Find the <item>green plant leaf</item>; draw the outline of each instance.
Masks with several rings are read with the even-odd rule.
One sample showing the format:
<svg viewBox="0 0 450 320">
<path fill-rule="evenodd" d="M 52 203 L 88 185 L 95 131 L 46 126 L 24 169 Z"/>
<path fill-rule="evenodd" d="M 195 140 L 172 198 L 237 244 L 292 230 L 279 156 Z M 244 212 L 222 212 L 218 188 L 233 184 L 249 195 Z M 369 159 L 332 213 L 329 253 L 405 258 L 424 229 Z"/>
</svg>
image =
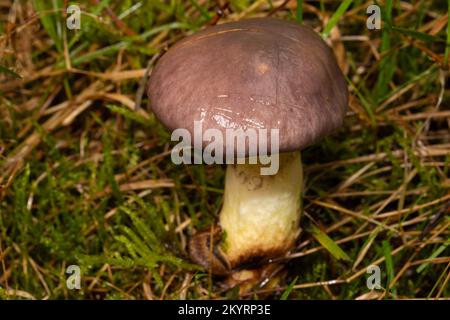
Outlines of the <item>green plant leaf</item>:
<svg viewBox="0 0 450 320">
<path fill-rule="evenodd" d="M 382 248 L 386 266 L 387 270 L 388 280 L 387 287 L 389 288 L 391 284 L 395 277 L 394 266 L 392 256 L 392 249 L 388 241 L 384 240 L 382 243 Z M 392 287 L 391 289 L 394 296 L 395 298 L 396 294 L 396 290 L 395 287 Z"/>
<path fill-rule="evenodd" d="M 330 237 L 314 225 L 311 225 L 310 229 L 308 231 L 319 243 L 337 259 L 340 260 L 350 261 L 351 259 Z"/>
<path fill-rule="evenodd" d="M 413 38 L 419 40 L 426 42 L 445 42 L 445 40 L 440 38 L 436 36 L 434 36 L 424 33 L 409 29 L 396 26 L 391 26 L 391 30 L 404 34 Z"/>
<path fill-rule="evenodd" d="M 153 125 L 153 121 L 150 119 L 148 119 L 136 112 L 127 108 L 120 107 L 115 105 L 107 105 L 106 107 L 113 112 L 121 115 L 128 119 L 139 123 L 145 126 L 149 126 Z"/>
<path fill-rule="evenodd" d="M 3 73 L 11 76 L 15 78 L 21 79 L 22 77 L 22 76 L 11 70 L 5 67 L 0 65 L 0 73 Z"/>
<path fill-rule="evenodd" d="M 64 3 L 63 0 L 33 0 L 33 5 L 36 12 L 38 13 L 40 21 L 54 43 L 59 52 L 62 52 L 62 28 L 64 27 L 62 21 L 62 11 L 64 7 Z"/>
<path fill-rule="evenodd" d="M 302 6 L 303 4 L 303 0 L 297 0 L 297 4 L 296 17 L 297 22 L 301 24 L 303 21 L 303 10 Z"/>
<path fill-rule="evenodd" d="M 280 300 L 287 300 L 295 285 L 298 279 L 298 275 L 288 286 L 281 296 Z"/>
<path fill-rule="evenodd" d="M 445 251 L 450 244 L 450 239 L 448 239 L 445 243 L 438 247 L 438 249 L 433 252 L 428 258 L 429 259 L 433 259 L 437 257 L 443 252 Z M 416 270 L 417 273 L 420 273 L 427 268 L 430 264 L 431 263 L 426 262 L 419 265 L 419 266 Z"/>
<path fill-rule="evenodd" d="M 325 27 L 322 33 L 322 37 L 325 39 L 328 38 L 329 34 L 333 28 L 338 23 L 340 19 L 345 13 L 351 4 L 353 0 L 344 0 L 339 6 L 335 13 L 332 16 Z"/>
</svg>

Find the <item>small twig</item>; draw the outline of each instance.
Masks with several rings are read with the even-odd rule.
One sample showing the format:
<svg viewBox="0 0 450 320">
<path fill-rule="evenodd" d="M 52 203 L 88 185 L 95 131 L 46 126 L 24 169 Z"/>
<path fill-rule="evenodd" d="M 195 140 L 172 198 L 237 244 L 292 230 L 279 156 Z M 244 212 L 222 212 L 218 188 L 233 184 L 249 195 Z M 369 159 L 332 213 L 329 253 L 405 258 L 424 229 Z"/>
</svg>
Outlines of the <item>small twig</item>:
<svg viewBox="0 0 450 320">
<path fill-rule="evenodd" d="M 133 30 L 128 27 L 113 11 L 109 6 L 104 7 L 104 12 L 113 20 L 114 24 L 128 36 L 135 36 L 136 34 Z M 98 0 L 91 0 L 91 2 L 95 5 L 99 5 L 100 1 Z"/>
<path fill-rule="evenodd" d="M 268 14 L 267 16 L 269 17 L 273 15 L 280 10 L 281 10 L 288 4 L 290 0 L 285 0 L 282 4 L 277 7 L 272 9 Z"/>
<path fill-rule="evenodd" d="M 419 241 L 423 241 L 423 240 L 427 234 L 437 226 L 442 217 L 444 217 L 444 214 L 449 214 L 450 212 L 450 201 L 443 206 L 429 222 L 426 226 L 422 232 L 419 237 Z"/>
<path fill-rule="evenodd" d="M 229 3 L 227 0 L 222 6 L 219 2 L 218 4 L 218 8 L 217 8 L 215 16 L 206 24 L 212 26 L 217 24 L 220 19 L 225 15 L 225 12 L 228 8 L 229 10 Z"/>
<path fill-rule="evenodd" d="M 134 110 L 136 111 L 140 109 L 143 95 L 144 95 L 145 90 L 148 79 L 149 78 L 151 69 L 156 60 L 160 57 L 160 54 L 155 54 L 150 60 L 147 65 L 145 74 L 144 75 L 141 79 L 139 85 L 139 87 L 136 93 L 135 97 L 135 101 Z"/>
</svg>

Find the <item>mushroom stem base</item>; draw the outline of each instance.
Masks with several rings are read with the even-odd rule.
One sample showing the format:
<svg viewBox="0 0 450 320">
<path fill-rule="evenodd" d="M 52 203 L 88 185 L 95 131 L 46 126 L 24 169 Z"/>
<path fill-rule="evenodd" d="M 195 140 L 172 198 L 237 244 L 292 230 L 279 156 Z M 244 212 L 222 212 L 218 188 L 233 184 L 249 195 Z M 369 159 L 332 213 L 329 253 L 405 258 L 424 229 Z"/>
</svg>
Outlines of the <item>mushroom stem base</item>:
<svg viewBox="0 0 450 320">
<path fill-rule="evenodd" d="M 279 171 L 274 175 L 260 175 L 260 164 L 249 164 L 227 165 L 224 200 L 220 218 L 220 224 L 223 230 L 222 243 L 222 249 L 232 269 L 233 268 L 257 262 L 282 255 L 292 247 L 300 231 L 299 226 L 303 177 L 300 152 L 280 154 L 279 161 Z"/>
</svg>

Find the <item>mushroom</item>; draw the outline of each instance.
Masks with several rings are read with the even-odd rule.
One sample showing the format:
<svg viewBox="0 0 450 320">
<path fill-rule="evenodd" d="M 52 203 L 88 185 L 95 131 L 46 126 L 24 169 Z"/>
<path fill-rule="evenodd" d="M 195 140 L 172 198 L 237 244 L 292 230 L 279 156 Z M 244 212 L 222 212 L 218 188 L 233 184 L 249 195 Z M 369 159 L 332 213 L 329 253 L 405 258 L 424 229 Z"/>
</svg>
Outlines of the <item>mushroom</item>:
<svg viewBox="0 0 450 320">
<path fill-rule="evenodd" d="M 194 121 L 201 122 L 203 130 L 212 129 L 219 130 L 225 138 L 227 129 L 276 129 L 279 133 L 279 171 L 274 175 L 261 175 L 262 163 L 227 163 L 223 204 L 220 214 L 221 233 L 203 233 L 193 238 L 190 243 L 190 252 L 194 261 L 206 267 L 210 267 L 213 273 L 222 274 L 265 260 L 283 255 L 291 249 L 300 233 L 301 197 L 303 182 L 302 167 L 300 151 L 341 126 L 345 115 L 348 98 L 346 82 L 329 47 L 312 29 L 294 23 L 271 18 L 257 18 L 213 26 L 187 37 L 176 44 L 159 60 L 152 73 L 148 88 L 150 103 L 157 118 L 171 131 L 182 127 L 194 135 Z M 249 159 L 254 156 L 246 145 L 244 156 Z M 230 141 L 225 141 L 223 146 L 225 153 Z M 208 141 L 202 141 L 203 149 Z"/>
</svg>

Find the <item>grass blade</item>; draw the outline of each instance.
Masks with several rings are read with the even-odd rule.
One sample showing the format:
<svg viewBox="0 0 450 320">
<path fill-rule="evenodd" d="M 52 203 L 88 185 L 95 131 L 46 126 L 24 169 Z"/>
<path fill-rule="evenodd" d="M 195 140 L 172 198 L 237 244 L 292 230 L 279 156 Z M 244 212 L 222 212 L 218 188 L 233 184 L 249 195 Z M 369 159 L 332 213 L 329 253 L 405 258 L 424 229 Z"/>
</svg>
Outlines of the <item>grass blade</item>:
<svg viewBox="0 0 450 320">
<path fill-rule="evenodd" d="M 296 16 L 297 22 L 301 24 L 303 21 L 303 7 L 302 9 L 303 0 L 297 0 L 297 7 Z"/>
<path fill-rule="evenodd" d="M 298 279 L 298 275 L 288 286 L 281 296 L 280 300 L 287 300 L 295 285 Z"/>
<path fill-rule="evenodd" d="M 155 123 L 150 119 L 146 118 L 142 115 L 132 110 L 118 106 L 114 105 L 107 105 L 106 107 L 113 112 L 121 115 L 130 120 L 135 121 L 145 126 L 151 126 Z"/>
<path fill-rule="evenodd" d="M 192 5 L 197 9 L 206 20 L 210 20 L 211 18 L 208 12 L 195 0 L 189 0 Z"/>
<path fill-rule="evenodd" d="M 54 43 L 58 51 L 62 53 L 62 23 L 61 21 L 63 5 L 63 1 L 61 0 L 43 1 L 45 0 L 33 0 L 33 5 L 35 10 L 38 14 L 41 22 L 44 28 L 47 32 Z"/>
<path fill-rule="evenodd" d="M 445 251 L 450 244 L 450 239 L 448 239 L 445 243 L 440 246 L 439 247 L 439 248 L 430 255 L 428 259 L 433 259 L 437 257 L 443 252 Z M 419 265 L 419 266 L 416 270 L 417 273 L 420 273 L 428 267 L 431 264 L 426 262 Z"/>
<path fill-rule="evenodd" d="M 339 20 L 344 14 L 352 3 L 352 0 L 344 0 L 340 5 L 327 24 L 324 29 L 322 33 L 322 37 L 325 39 L 328 38 L 329 34 L 333 28 L 334 27 L 336 26 L 339 21 Z"/>
<path fill-rule="evenodd" d="M 363 95 L 360 91 L 355 85 L 349 78 L 345 76 L 345 77 L 347 81 L 353 89 L 358 97 L 362 105 L 370 119 L 372 125 L 375 125 L 376 122 L 375 115 L 372 109 L 374 108 L 371 105 Z"/>
<path fill-rule="evenodd" d="M 380 97 L 384 95 L 388 92 L 390 82 L 393 78 L 396 64 L 396 51 L 391 51 L 392 44 L 391 37 L 391 27 L 393 4 L 393 0 L 387 0 L 385 5 L 384 14 L 385 27 L 382 32 L 381 45 L 380 49 L 380 53 L 382 57 L 379 68 L 379 74 L 375 88 L 375 96 Z"/>
<path fill-rule="evenodd" d="M 7 75 L 11 76 L 15 78 L 20 79 L 22 78 L 22 76 L 11 70 L 5 67 L 0 65 L 0 73 L 3 73 Z"/>
<path fill-rule="evenodd" d="M 381 227 L 377 226 L 374 230 L 369 236 L 362 246 L 353 265 L 352 269 L 356 271 L 356 268 L 363 260 L 369 249 L 372 245 L 375 239 L 381 230 Z"/>
<path fill-rule="evenodd" d="M 393 263 L 392 254 L 392 250 L 390 245 L 388 241 L 387 242 L 386 240 L 382 242 L 382 248 L 385 259 L 385 262 L 387 270 L 387 279 L 388 277 L 387 284 L 387 288 L 390 288 L 392 282 L 395 277 L 394 267 Z M 396 296 L 396 291 L 395 287 L 391 288 L 394 299 Z"/>
<path fill-rule="evenodd" d="M 351 260 L 349 256 L 326 234 L 320 230 L 320 229 L 313 225 L 311 225 L 310 230 L 308 230 L 317 241 L 328 251 L 337 259 L 340 260 L 350 261 Z"/>
<path fill-rule="evenodd" d="M 440 38 L 436 36 L 428 35 L 430 34 L 420 32 L 413 30 L 396 26 L 391 26 L 390 28 L 394 31 L 401 33 L 418 40 L 425 42 L 445 42 L 445 40 Z"/>
<path fill-rule="evenodd" d="M 444 58 L 444 62 L 445 66 L 448 66 L 449 55 L 450 49 L 450 14 L 448 14 L 447 29 L 447 38 L 445 51 Z M 450 12 L 450 1 L 448 1 L 448 12 Z"/>
</svg>

